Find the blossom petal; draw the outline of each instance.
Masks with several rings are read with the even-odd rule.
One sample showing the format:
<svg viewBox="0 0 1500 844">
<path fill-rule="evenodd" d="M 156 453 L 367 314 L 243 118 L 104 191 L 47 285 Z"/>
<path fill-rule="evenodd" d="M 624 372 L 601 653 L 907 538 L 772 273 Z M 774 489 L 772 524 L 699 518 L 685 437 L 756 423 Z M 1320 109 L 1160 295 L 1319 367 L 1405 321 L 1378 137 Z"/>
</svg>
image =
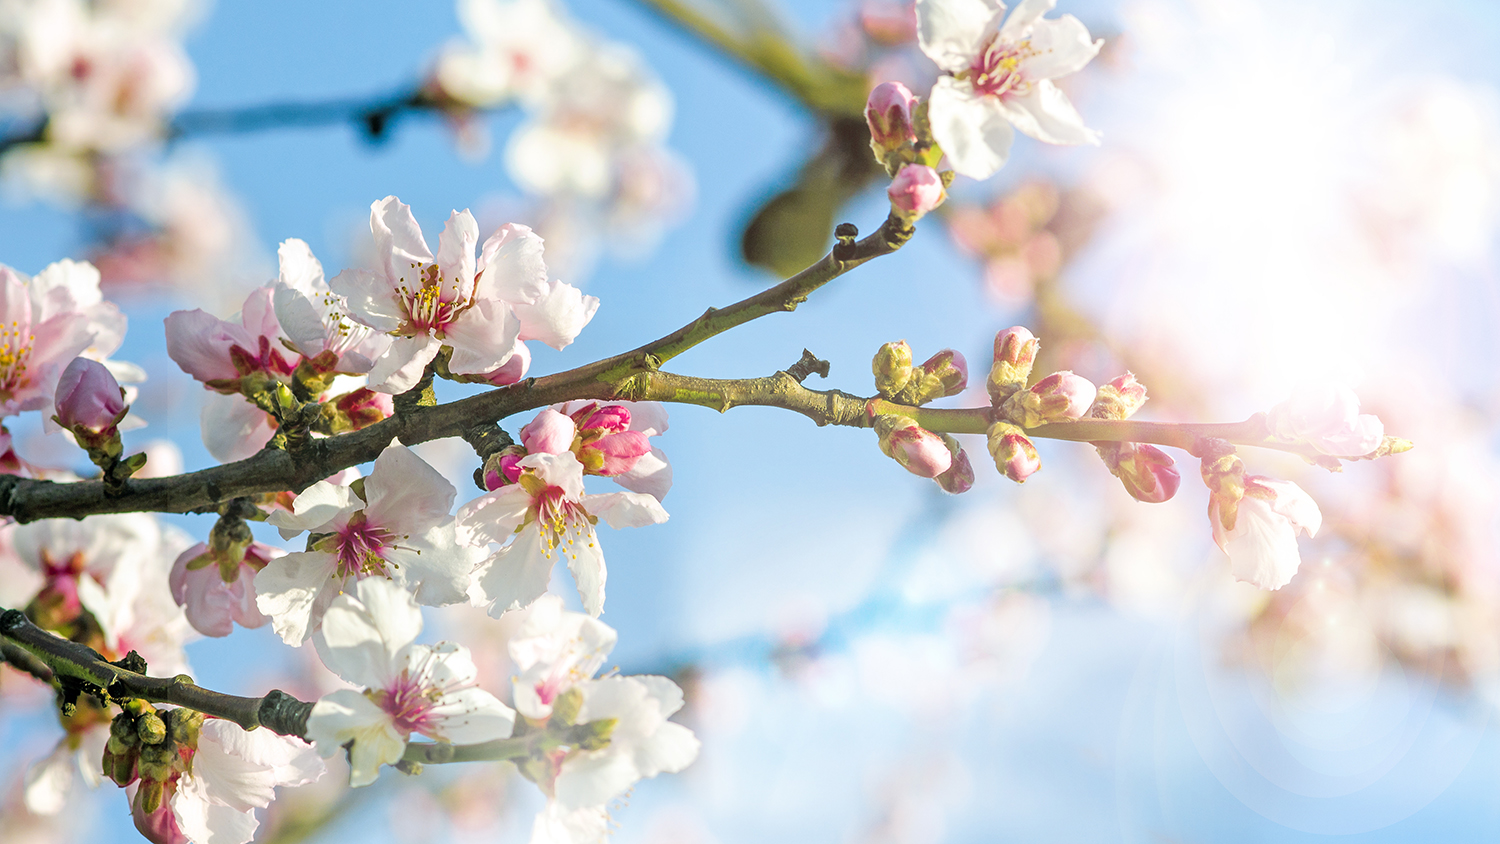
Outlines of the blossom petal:
<svg viewBox="0 0 1500 844">
<path fill-rule="evenodd" d="M 459 287 L 465 294 L 470 289 L 475 273 L 475 250 L 478 244 L 478 226 L 472 214 L 467 209 L 461 212 L 453 211 L 439 236 L 439 248 L 436 260 L 441 272 L 445 292 L 449 286 Z"/>
<path fill-rule="evenodd" d="M 632 492 L 618 492 L 583 496 L 583 504 L 590 513 L 602 517 L 612 528 L 640 527 L 650 524 L 659 524 L 667 521 L 668 515 L 657 499 L 649 495 Z"/>
<path fill-rule="evenodd" d="M 396 548 L 388 550 L 386 558 L 397 567 L 394 575 L 405 588 L 413 593 L 417 602 L 429 606 L 443 606 L 467 600 L 472 573 L 476 565 L 486 554 L 485 549 L 457 543 L 453 523 L 449 521 L 433 528 L 422 535 L 409 538 Z"/>
<path fill-rule="evenodd" d="M 521 486 L 512 484 L 486 494 L 460 507 L 456 517 L 456 537 L 459 542 L 468 545 L 483 545 L 489 542 L 503 543 L 509 541 L 526 516 L 531 502 L 529 494 Z"/>
<path fill-rule="evenodd" d="M 498 618 L 506 612 L 526 607 L 546 592 L 551 576 L 553 560 L 549 553 L 544 553 L 539 530 L 533 525 L 522 531 L 511 544 L 504 547 L 486 560 L 475 570 L 472 596 L 476 603 L 489 606 L 489 615 Z"/>
<path fill-rule="evenodd" d="M 944 77 L 938 80 L 931 93 L 929 111 L 933 135 L 956 172 L 977 179 L 986 179 L 1006 164 L 1015 133 L 998 98 L 979 94 L 965 81 Z"/>
<path fill-rule="evenodd" d="M 337 569 L 337 558 L 332 554 L 321 552 L 293 552 L 273 560 L 256 575 L 254 583 L 257 594 L 257 606 L 263 614 L 271 617 L 273 629 L 288 645 L 301 646 L 315 625 L 315 608 L 321 593 L 329 589 L 330 581 Z"/>
<path fill-rule="evenodd" d="M 1022 70 L 1027 80 L 1037 81 L 1069 75 L 1083 68 L 1098 54 L 1104 41 L 1093 39 L 1085 26 L 1073 15 L 1064 15 L 1056 19 L 1036 20 L 1030 35 L 1031 48 L 1038 53 L 1024 62 Z M 1022 10 L 1018 7 L 1016 15 Z"/>
<path fill-rule="evenodd" d="M 351 786 L 359 787 L 375 782 L 380 764 L 393 764 L 401 758 L 406 746 L 406 739 L 391 721 L 389 714 L 360 692 L 345 688 L 325 695 L 315 705 L 308 719 L 306 735 L 315 745 L 321 756 L 328 757 L 340 751 L 347 742 L 354 741 L 349 751 Z"/>
<path fill-rule="evenodd" d="M 979 55 L 985 43 L 996 31 L 997 25 L 1005 10 L 1004 5 L 996 0 L 918 0 L 916 7 L 919 43 L 922 51 L 944 70 L 955 74 L 968 69 Z"/>
<path fill-rule="evenodd" d="M 479 298 L 500 300 L 513 304 L 534 302 L 546 292 L 547 272 L 543 258 L 543 239 L 526 226 L 512 223 L 500 227 L 483 243 L 479 265 L 481 273 L 476 290 Z"/>
<path fill-rule="evenodd" d="M 213 801 L 210 797 L 203 777 L 189 775 L 181 778 L 171 801 L 171 810 L 180 831 L 189 840 L 198 844 L 244 844 L 252 840 L 259 824 L 252 810 L 242 810 Z"/>
<path fill-rule="evenodd" d="M 534 303 L 513 305 L 514 311 L 520 322 L 519 340 L 538 340 L 560 351 L 572 342 L 594 316 L 601 301 L 597 297 L 586 295 L 571 285 L 555 280 L 549 282 L 545 291 Z"/>
<path fill-rule="evenodd" d="M 436 357 L 442 346 L 442 341 L 427 334 L 395 338 L 385 355 L 375 362 L 369 373 L 369 389 L 380 392 L 399 394 L 411 389 L 420 380 L 427 365 Z"/>
<path fill-rule="evenodd" d="M 1045 13 L 1055 8 L 1057 0 L 1021 0 L 1000 28 L 999 32 L 1002 39 L 1013 42 L 1018 42 L 1023 40 Z"/>
<path fill-rule="evenodd" d="M 467 375 L 486 374 L 499 368 L 515 354 L 522 324 L 503 302 L 481 298 L 444 329 L 444 341 L 454 349 L 448 365 L 451 373 Z"/>
<path fill-rule="evenodd" d="M 402 322 L 403 315 L 395 295 L 391 281 L 373 272 L 362 269 L 346 269 L 329 282 L 330 290 L 345 298 L 352 318 L 378 331 L 387 332 L 398 330 Z"/>
<path fill-rule="evenodd" d="M 585 612 L 594 617 L 601 615 L 604 601 L 607 570 L 598 538 L 590 525 L 581 529 L 581 535 L 568 546 L 568 567 L 574 578 Z M 617 493 L 621 495 L 631 495 L 631 493 Z"/>
<path fill-rule="evenodd" d="M 653 448 L 649 453 L 640 457 L 629 471 L 611 477 L 617 484 L 631 491 L 649 495 L 661 501 L 671 488 L 673 475 L 671 466 L 663 452 L 658 448 Z"/>
<path fill-rule="evenodd" d="M 382 260 L 389 289 L 410 277 L 414 289 L 417 283 L 415 265 L 430 263 L 434 260 L 409 206 L 403 203 L 394 195 L 372 203 L 370 224 L 377 254 Z"/>
<path fill-rule="evenodd" d="M 453 485 L 428 463 L 398 441 L 393 440 L 376 459 L 365 484 L 367 504 L 364 509 L 369 523 L 399 534 L 421 534 L 448 519 L 457 493 Z"/>
<path fill-rule="evenodd" d="M 232 722 L 221 719 L 208 719 L 202 725 L 198 750 L 193 759 L 193 778 L 200 781 L 203 792 L 210 800 L 243 812 L 268 806 L 274 799 L 274 787 L 302 785 L 317 779 L 325 769 L 311 746 L 297 739 L 278 735 L 266 729 L 247 731 Z"/>
<path fill-rule="evenodd" d="M 206 395 L 200 415 L 201 436 L 206 448 L 215 459 L 224 462 L 232 462 L 245 459 L 259 452 L 277 431 L 270 416 L 240 395 L 228 395 L 210 392 Z"/>
<path fill-rule="evenodd" d="M 441 702 L 430 710 L 429 717 L 433 724 L 432 736 L 458 744 L 474 744 L 509 737 L 514 727 L 515 712 L 488 692 L 478 688 L 466 688 L 445 694 Z"/>
<path fill-rule="evenodd" d="M 278 281 L 290 288 L 308 295 L 320 292 L 324 285 L 324 272 L 322 266 L 306 242 L 297 238 L 291 238 L 282 242 L 278 249 L 279 271 Z"/>
<path fill-rule="evenodd" d="M 272 512 L 266 521 L 279 528 L 283 539 L 290 539 L 303 531 L 324 532 L 333 528 L 335 520 L 361 509 L 363 505 L 350 487 L 323 481 L 318 481 L 296 496 L 293 502 L 293 510 L 289 513 L 283 510 Z"/>
<path fill-rule="evenodd" d="M 1060 88 L 1050 81 L 1042 80 L 1033 84 L 1025 95 L 1014 95 L 999 99 L 985 98 L 999 104 L 1006 118 L 1014 124 L 1016 129 L 1029 136 L 1048 143 L 1069 145 L 1082 144 L 1100 144 L 1101 134 L 1085 126 L 1080 115 Z"/>
<path fill-rule="evenodd" d="M 326 612 L 317 643 L 319 652 L 326 666 L 351 684 L 375 688 L 384 687 L 391 676 L 393 660 L 400 651 L 410 645 L 422 629 L 421 613 L 409 592 L 383 578 L 370 577 L 359 581 L 352 593 L 346 592 L 335 598 Z"/>
</svg>

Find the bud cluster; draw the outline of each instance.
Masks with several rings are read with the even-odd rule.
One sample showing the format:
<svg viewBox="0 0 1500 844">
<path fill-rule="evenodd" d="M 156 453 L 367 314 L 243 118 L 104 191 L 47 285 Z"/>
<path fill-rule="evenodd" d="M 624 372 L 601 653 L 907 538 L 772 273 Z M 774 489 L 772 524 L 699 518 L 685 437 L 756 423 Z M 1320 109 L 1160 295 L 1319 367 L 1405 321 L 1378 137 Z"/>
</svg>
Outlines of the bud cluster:
<svg viewBox="0 0 1500 844">
<path fill-rule="evenodd" d="M 1159 503 L 1173 498 L 1180 485 L 1180 476 L 1171 457 L 1154 445 L 1129 442 L 1095 442 L 1095 448 L 1106 466 L 1122 483 L 1131 496 L 1147 503 Z M 1099 388 L 1089 414 L 1089 418 L 1123 420 L 1134 414 L 1147 400 L 1146 390 L 1129 371 Z"/>
<path fill-rule="evenodd" d="M 1039 341 L 1026 327 L 1016 326 L 997 333 L 994 345 L 994 359 L 986 385 L 991 401 L 995 421 L 988 430 L 988 447 L 999 471 L 1018 484 L 1040 469 L 1040 457 L 1024 430 L 1046 424 L 1072 422 L 1085 417 L 1095 402 L 1097 391 L 1091 382 L 1069 371 L 1054 372 L 1028 388 L 1027 384 L 1039 349 Z"/>
<path fill-rule="evenodd" d="M 947 198 L 946 190 L 955 175 L 951 170 L 940 173 L 936 168 L 942 157 L 942 152 L 932 140 L 927 121 L 927 106 L 900 82 L 886 82 L 874 87 L 868 98 L 865 113 L 871 136 L 871 150 L 893 180 L 887 191 L 893 214 L 908 223 L 914 222 L 941 205 Z"/>
<path fill-rule="evenodd" d="M 871 423 L 876 432 L 881 451 L 915 475 L 935 480 L 944 491 L 956 494 L 969 491 L 974 479 L 972 467 L 962 447 L 953 437 L 928 430 L 911 417 L 897 414 L 876 414 L 871 406 Z M 919 366 L 914 366 L 911 347 L 903 340 L 884 344 L 872 359 L 872 370 L 878 395 L 890 401 L 915 406 L 960 393 L 967 387 L 968 368 L 964 357 L 953 349 L 943 349 Z"/>
<path fill-rule="evenodd" d="M 967 363 L 961 353 L 951 349 L 945 349 L 935 354 L 918 367 L 913 365 L 913 354 L 908 344 L 903 340 L 884 344 L 871 361 L 877 392 L 883 397 L 898 403 L 921 406 L 934 400 L 959 394 L 967 387 L 968 370 Z"/>
<path fill-rule="evenodd" d="M 529 454 L 559 454 L 572 451 L 586 474 L 613 477 L 630 473 L 652 449 L 650 438 L 665 428 L 665 422 L 645 422 L 626 405 L 585 402 L 569 412 L 569 406 L 544 409 L 520 431 L 520 444 L 508 446 L 490 455 L 483 467 L 483 486 L 490 491 L 517 481 L 522 471 L 519 462 Z M 636 405 L 637 411 L 658 405 L 648 404 Z"/>
<path fill-rule="evenodd" d="M 138 829 L 152 841 L 162 840 L 160 833 L 171 821 L 170 799 L 183 773 L 191 773 L 193 757 L 197 750 L 200 731 L 204 718 L 202 713 L 184 709 L 157 710 L 145 701 L 130 700 L 112 722 L 102 761 L 103 775 L 122 787 L 135 784 L 137 788 L 132 803 L 132 814 Z"/>
</svg>

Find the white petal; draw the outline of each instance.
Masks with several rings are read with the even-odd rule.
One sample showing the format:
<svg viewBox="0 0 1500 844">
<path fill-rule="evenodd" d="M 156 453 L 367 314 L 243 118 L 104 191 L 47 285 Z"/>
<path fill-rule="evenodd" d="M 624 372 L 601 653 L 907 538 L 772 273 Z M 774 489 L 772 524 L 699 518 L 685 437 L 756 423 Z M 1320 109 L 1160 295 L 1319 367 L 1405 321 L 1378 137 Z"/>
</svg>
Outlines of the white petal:
<svg viewBox="0 0 1500 844">
<path fill-rule="evenodd" d="M 649 495 L 631 492 L 585 495 L 581 501 L 590 513 L 602 517 L 612 528 L 638 527 L 666 522 L 669 516 L 657 499 Z"/>
<path fill-rule="evenodd" d="M 394 440 L 377 458 L 365 485 L 367 504 L 365 511 L 370 524 L 401 534 L 420 534 L 447 520 L 456 497 L 456 488 L 433 467 L 409 449 Z"/>
<path fill-rule="evenodd" d="M 649 495 L 661 501 L 671 488 L 673 475 L 671 466 L 661 449 L 653 447 L 651 452 L 639 458 L 630 471 L 610 477 L 619 485 L 632 491 Z"/>
<path fill-rule="evenodd" d="M 549 283 L 545 293 L 533 304 L 514 304 L 514 311 L 520 322 L 519 340 L 536 339 L 556 349 L 562 349 L 571 343 L 591 320 L 597 311 L 600 301 L 597 297 L 585 295 L 573 286 L 554 280 Z"/>
<path fill-rule="evenodd" d="M 1084 25 L 1072 15 L 1065 15 L 1054 20 L 1037 20 L 1029 37 L 1031 48 L 1039 54 L 1024 60 L 1021 70 L 1027 80 L 1036 81 L 1069 75 L 1081 69 L 1098 54 L 1103 45 L 1103 40 L 1093 40 Z"/>
<path fill-rule="evenodd" d="M 515 224 L 506 224 L 498 229 L 483 245 L 479 264 L 482 271 L 477 290 L 478 298 L 497 299 L 513 304 L 535 302 L 546 290 L 547 272 L 543 258 L 543 239 L 526 226 Z"/>
<path fill-rule="evenodd" d="M 475 250 L 478 243 L 478 226 L 473 216 L 467 209 L 461 212 L 453 211 L 439 238 L 439 250 L 436 259 L 440 269 L 444 288 L 455 286 L 466 292 L 470 289 L 475 273 Z"/>
<path fill-rule="evenodd" d="M 1081 117 L 1063 92 L 1052 82 L 1044 80 L 1034 83 L 1026 94 L 1018 96 L 1013 95 L 998 99 L 991 97 L 983 98 L 1000 104 L 1005 116 L 1024 134 L 1048 143 L 1070 145 L 1100 143 L 1100 134 L 1084 125 Z"/>
<path fill-rule="evenodd" d="M 211 392 L 206 395 L 200 418 L 202 439 L 207 449 L 214 458 L 222 462 L 232 462 L 245 459 L 259 452 L 275 433 L 272 421 L 267 414 L 240 395 L 227 395 Z"/>
<path fill-rule="evenodd" d="M 456 536 L 458 541 L 467 545 L 481 546 L 489 542 L 503 543 L 510 540 L 515 530 L 524 520 L 531 502 L 529 494 L 517 484 L 511 484 L 486 494 L 460 507 L 456 517 Z"/>
<path fill-rule="evenodd" d="M 24 779 L 24 802 L 27 810 L 36 815 L 54 815 L 60 812 L 72 795 L 76 772 L 78 768 L 74 753 L 68 746 L 68 740 L 65 736 L 47 756 L 32 763 L 26 771 Z"/>
<path fill-rule="evenodd" d="M 209 797 L 205 783 L 199 776 L 185 775 L 180 780 L 170 805 L 178 826 L 184 836 L 196 844 L 246 844 L 253 839 L 258 823 L 253 810 L 242 810 L 215 802 Z"/>
<path fill-rule="evenodd" d="M 393 575 L 405 588 L 411 591 L 418 603 L 429 606 L 442 606 L 466 601 L 475 566 L 487 555 L 484 549 L 456 543 L 452 521 L 433 528 L 421 536 L 408 539 L 398 548 L 388 552 L 387 559 L 397 567 Z"/>
<path fill-rule="evenodd" d="M 375 362 L 369 373 L 369 388 L 374 391 L 399 394 L 411 389 L 420 379 L 427 365 L 436 357 L 443 343 L 430 335 L 423 335 L 396 337 L 385 355 Z"/>
<path fill-rule="evenodd" d="M 401 282 L 410 280 L 409 287 L 415 287 L 418 282 L 414 265 L 432 263 L 434 259 L 408 205 L 401 203 L 396 196 L 389 196 L 384 199 L 374 202 L 371 207 L 371 228 L 377 254 L 383 262 L 388 289 L 399 288 Z"/>
<path fill-rule="evenodd" d="M 328 668 L 353 685 L 375 688 L 384 687 L 395 671 L 393 667 L 397 655 L 413 641 L 423 628 L 421 614 L 409 592 L 382 577 L 368 577 L 357 583 L 353 596 L 347 592 L 336 597 L 326 611 L 317 643 L 319 654 Z"/>
<path fill-rule="evenodd" d="M 568 567 L 574 577 L 585 612 L 594 617 L 601 615 L 604 601 L 607 570 L 599 541 L 592 527 L 587 527 L 572 545 L 564 547 L 569 552 Z"/>
<path fill-rule="evenodd" d="M 1005 21 L 999 31 L 1002 38 L 1011 42 L 1020 42 L 1045 13 L 1055 8 L 1056 0 L 1022 0 Z"/>
<path fill-rule="evenodd" d="M 301 354 L 312 358 L 327 347 L 327 329 L 323 321 L 323 317 L 307 294 L 279 283 L 275 291 L 273 301 L 276 314 L 283 331 Z"/>
<path fill-rule="evenodd" d="M 511 544 L 504 547 L 481 564 L 474 572 L 473 596 L 477 604 L 489 606 L 489 615 L 498 618 L 506 612 L 526 607 L 546 592 L 550 580 L 553 560 L 549 553 L 544 553 L 539 532 L 533 524 L 520 533 Z"/>
<path fill-rule="evenodd" d="M 303 531 L 326 532 L 333 529 L 335 520 L 347 521 L 347 516 L 362 508 L 363 504 L 349 487 L 322 481 L 318 481 L 295 497 L 291 514 L 281 509 L 271 513 L 267 519 L 270 524 L 279 528 L 283 539 L 290 539 Z"/>
<path fill-rule="evenodd" d="M 315 705 L 307 723 L 307 737 L 314 742 L 320 754 L 328 758 L 341 750 L 344 744 L 352 740 L 354 744 L 350 750 L 351 785 L 358 787 L 375 782 L 380 764 L 392 764 L 400 759 L 405 750 L 406 740 L 392 723 L 389 714 L 357 690 L 337 690 L 324 696 Z"/>
<path fill-rule="evenodd" d="M 346 269 L 333 278 L 329 283 L 331 290 L 346 299 L 349 315 L 354 319 L 381 332 L 394 331 L 400 327 L 403 317 L 391 281 L 380 275 L 363 269 Z"/>
<path fill-rule="evenodd" d="M 609 815 L 605 806 L 601 805 L 570 809 L 553 799 L 535 818 L 529 844 L 597 844 L 606 840 L 609 832 Z"/>
<path fill-rule="evenodd" d="M 988 38 L 994 34 L 1005 7 L 995 0 L 918 0 L 916 7 L 919 43 L 923 52 L 946 71 L 957 73 L 968 69 L 978 56 Z"/>
<path fill-rule="evenodd" d="M 278 249 L 279 267 L 278 281 L 290 288 L 310 296 L 323 291 L 326 287 L 322 265 L 316 258 L 306 242 L 296 238 L 291 238 L 281 243 Z"/>
<path fill-rule="evenodd" d="M 1000 169 L 1007 161 L 1014 133 L 998 98 L 979 94 L 966 82 L 943 76 L 935 84 L 930 97 L 930 118 L 933 135 L 956 172 L 977 179 L 986 179 Z"/>
<path fill-rule="evenodd" d="M 454 349 L 448 368 L 455 374 L 486 374 L 502 366 L 515 352 L 522 325 L 507 305 L 498 300 L 480 299 L 445 328 L 443 341 Z"/>
<path fill-rule="evenodd" d="M 272 620 L 273 629 L 288 645 L 301 646 L 319 619 L 314 618 L 319 595 L 330 588 L 330 580 L 336 571 L 337 559 L 333 554 L 322 552 L 294 552 L 270 561 L 254 578 L 258 609 Z"/>
<path fill-rule="evenodd" d="M 514 724 L 515 713 L 491 694 L 479 688 L 466 688 L 443 696 L 442 701 L 431 711 L 434 727 L 433 737 L 459 744 L 473 744 L 510 737 Z"/>
</svg>

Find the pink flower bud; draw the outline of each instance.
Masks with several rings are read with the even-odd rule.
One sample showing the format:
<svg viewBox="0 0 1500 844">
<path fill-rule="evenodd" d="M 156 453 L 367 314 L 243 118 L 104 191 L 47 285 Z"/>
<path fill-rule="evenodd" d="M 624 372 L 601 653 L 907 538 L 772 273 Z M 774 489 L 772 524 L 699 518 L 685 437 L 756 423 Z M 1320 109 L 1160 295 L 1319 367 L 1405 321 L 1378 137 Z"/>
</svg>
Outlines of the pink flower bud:
<svg viewBox="0 0 1500 844">
<path fill-rule="evenodd" d="M 1020 428 L 1010 423 L 1001 421 L 991 425 L 988 431 L 988 448 L 994 460 L 998 470 L 1017 483 L 1021 483 L 1041 468 L 1041 461 L 1033 443 Z"/>
<path fill-rule="evenodd" d="M 553 409 L 543 409 L 520 433 L 521 442 L 528 453 L 559 454 L 572 449 L 577 430 L 574 419 Z"/>
<path fill-rule="evenodd" d="M 868 98 L 865 113 L 871 134 L 871 145 L 878 160 L 884 163 L 889 152 L 916 141 L 912 116 L 917 100 L 908 88 L 899 82 L 884 82 L 874 88 Z"/>
<path fill-rule="evenodd" d="M 1144 404 L 1147 398 L 1145 387 L 1137 381 L 1132 373 L 1127 372 L 1099 388 L 1093 404 L 1088 414 L 1090 418 L 1119 420 L 1129 418 Z"/>
<path fill-rule="evenodd" d="M 1180 486 L 1180 474 L 1176 469 L 1174 460 L 1159 448 L 1148 444 L 1107 442 L 1095 444 L 1109 471 L 1119 478 L 1129 494 L 1138 500 L 1149 503 L 1161 503 L 1173 497 Z"/>
<path fill-rule="evenodd" d="M 956 442 L 945 435 L 945 438 L 953 455 L 952 464 L 948 470 L 938 475 L 935 480 L 943 490 L 952 494 L 961 494 L 971 490 L 974 480 L 974 471 L 965 451 L 960 447 L 956 448 Z"/>
<path fill-rule="evenodd" d="M 518 462 L 528 454 L 522 446 L 511 445 L 492 455 L 486 462 L 483 475 L 484 486 L 487 491 L 492 491 L 508 484 L 517 482 L 523 469 Z"/>
<path fill-rule="evenodd" d="M 121 389 L 113 376 L 103 364 L 78 356 L 65 368 L 57 384 L 56 399 L 57 421 L 67 430 L 97 433 L 112 429 L 124 414 L 126 408 Z"/>
<path fill-rule="evenodd" d="M 942 179 L 934 168 L 917 164 L 907 164 L 897 173 L 887 191 L 893 210 L 906 221 L 915 221 L 938 207 L 946 200 L 946 192 Z"/>
<path fill-rule="evenodd" d="M 963 356 L 955 350 L 945 349 L 928 359 L 921 367 L 921 384 L 918 399 L 919 404 L 938 398 L 951 396 L 962 392 L 967 386 L 967 363 Z"/>
<path fill-rule="evenodd" d="M 913 369 L 913 357 L 911 348 L 905 340 L 884 343 L 872 360 L 872 367 L 877 391 L 882 395 L 889 397 L 893 396 L 904 388 L 911 378 Z"/>
<path fill-rule="evenodd" d="M 921 477 L 934 478 L 950 469 L 953 461 L 953 454 L 940 436 L 919 426 L 916 422 L 908 417 L 887 414 L 876 417 L 874 425 L 882 452 L 896 461 L 909 471 Z"/>
<path fill-rule="evenodd" d="M 1073 421 L 1082 418 L 1088 413 L 1096 394 L 1096 389 L 1091 382 L 1069 371 L 1060 371 L 1044 378 L 1028 390 L 1014 394 L 1006 403 L 1004 409 L 1007 416 L 1026 429 L 1043 424 Z"/>
<path fill-rule="evenodd" d="M 602 405 L 592 402 L 571 415 L 580 433 L 586 436 L 620 433 L 629 430 L 632 416 L 628 408 L 618 404 Z"/>
<path fill-rule="evenodd" d="M 386 393 L 380 393 L 364 388 L 359 388 L 336 399 L 333 406 L 341 416 L 349 422 L 349 430 L 360 430 L 390 417 L 394 412 L 393 395 Z"/>
<path fill-rule="evenodd" d="M 1033 366 L 1040 342 L 1029 330 L 1022 326 L 1016 326 L 997 333 L 994 345 L 994 362 L 987 381 L 987 388 L 993 405 L 997 406 L 1018 390 L 1024 388 Z"/>
</svg>

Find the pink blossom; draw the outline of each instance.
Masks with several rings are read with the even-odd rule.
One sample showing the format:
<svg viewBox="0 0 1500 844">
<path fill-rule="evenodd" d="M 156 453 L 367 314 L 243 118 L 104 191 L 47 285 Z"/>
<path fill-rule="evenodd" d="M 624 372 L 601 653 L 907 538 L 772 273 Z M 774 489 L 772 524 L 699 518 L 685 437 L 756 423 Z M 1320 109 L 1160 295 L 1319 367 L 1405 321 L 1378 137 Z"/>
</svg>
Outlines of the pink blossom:
<svg viewBox="0 0 1500 844">
<path fill-rule="evenodd" d="M 1321 526 L 1321 514 L 1315 502 L 1296 483 L 1247 474 L 1244 478 L 1244 493 L 1237 506 L 1231 527 L 1224 524 L 1225 509 L 1223 497 L 1211 493 L 1208 512 L 1215 541 L 1230 558 L 1232 572 L 1237 579 L 1253 583 L 1263 589 L 1276 590 L 1287 584 L 1301 565 L 1296 539 L 1299 530 L 1314 537 Z"/>
<path fill-rule="evenodd" d="M 1344 458 L 1360 457 L 1376 450 L 1384 439 L 1384 424 L 1375 415 L 1359 413 L 1360 403 L 1354 391 L 1342 386 L 1322 385 L 1299 389 L 1289 398 L 1273 407 L 1267 415 L 1267 424 L 1275 438 L 1290 442 L 1305 442 L 1321 453 Z"/>
<path fill-rule="evenodd" d="M 49 266 L 32 279 L 0 264 L 0 416 L 47 407 L 53 403 L 56 384 L 65 367 L 80 354 L 100 361 L 118 347 L 125 331 L 125 319 L 114 305 L 102 301 L 98 288 L 99 272 L 87 263 L 60 261 Z"/>
<path fill-rule="evenodd" d="M 908 221 L 915 221 L 938 207 L 946 200 L 946 191 L 941 178 L 934 168 L 918 164 L 906 164 L 895 176 L 887 191 L 893 209 Z"/>
<path fill-rule="evenodd" d="M 258 628 L 270 620 L 257 607 L 253 577 L 271 560 L 284 554 L 282 550 L 256 542 L 246 548 L 244 558 L 227 569 L 223 562 L 214 559 L 205 543 L 197 543 L 176 558 L 169 576 L 169 584 L 174 601 L 184 608 L 187 619 L 194 629 L 207 636 L 222 637 L 231 634 L 236 623 L 245 628 Z"/>
<path fill-rule="evenodd" d="M 274 289 L 268 286 L 255 289 L 246 299 L 238 324 L 220 320 L 199 309 L 173 312 L 165 320 L 167 350 L 169 357 L 185 371 L 208 388 L 225 394 L 242 392 L 242 378 L 261 374 L 276 380 L 285 381 L 296 368 L 298 357 L 283 345 L 284 336 L 273 308 Z"/>
<path fill-rule="evenodd" d="M 97 433 L 113 428 L 124 415 L 126 407 L 121 388 L 114 377 L 103 364 L 78 356 L 63 372 L 58 383 L 55 402 L 58 422 L 66 429 L 87 431 Z"/>
</svg>

